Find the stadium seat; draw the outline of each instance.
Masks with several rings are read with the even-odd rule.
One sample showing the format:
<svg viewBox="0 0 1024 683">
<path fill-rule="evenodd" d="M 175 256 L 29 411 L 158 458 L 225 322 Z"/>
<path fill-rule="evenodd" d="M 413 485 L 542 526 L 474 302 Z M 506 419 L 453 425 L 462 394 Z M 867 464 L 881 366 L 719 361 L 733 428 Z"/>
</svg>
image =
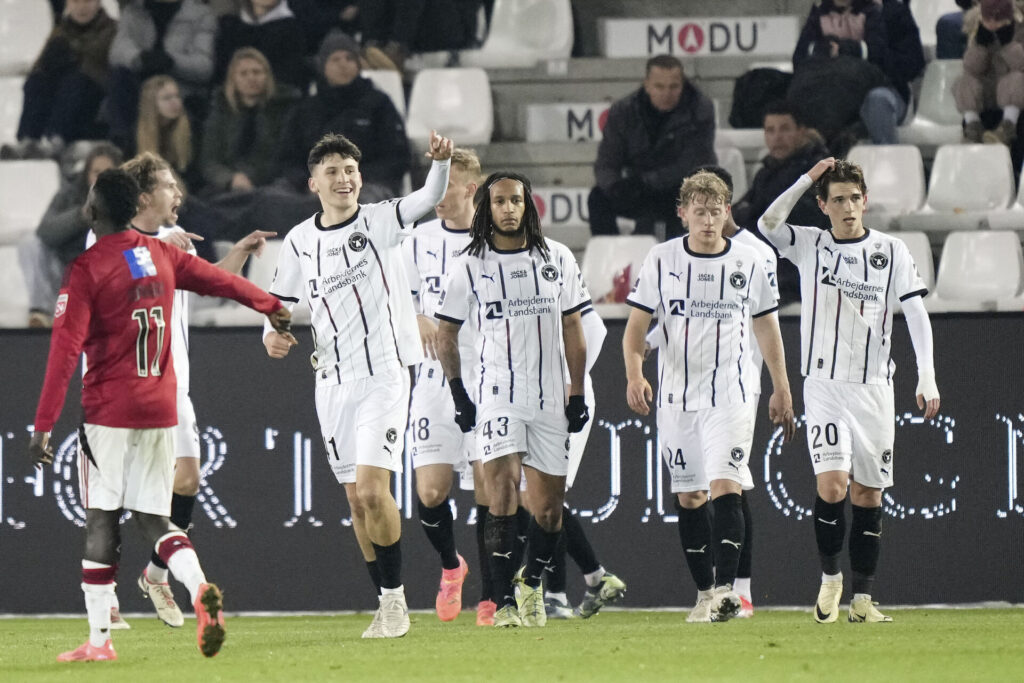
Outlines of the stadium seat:
<svg viewBox="0 0 1024 683">
<path fill-rule="evenodd" d="M 931 293 L 935 291 L 935 282 L 934 259 L 931 244 L 927 234 L 919 231 L 911 232 L 892 232 L 892 236 L 899 238 L 906 244 L 922 279 Z"/>
<path fill-rule="evenodd" d="M 581 270 L 585 282 L 595 303 L 622 303 L 636 278 L 647 253 L 658 243 L 652 235 L 625 235 L 623 236 L 594 236 L 587 245 L 582 259 Z"/>
<path fill-rule="evenodd" d="M 857 145 L 849 151 L 848 160 L 861 166 L 864 171 L 868 194 L 868 223 L 886 230 L 893 217 L 917 211 L 924 205 L 926 187 L 923 161 L 919 148 L 912 145 Z"/>
<path fill-rule="evenodd" d="M 733 200 L 734 202 L 745 195 L 748 188 L 748 184 L 746 172 L 746 164 L 742 153 L 738 148 L 732 147 L 716 147 L 715 151 L 718 158 L 718 165 L 723 168 L 731 174 L 733 182 Z"/>
<path fill-rule="evenodd" d="M 976 229 L 986 222 L 988 212 L 1007 209 L 1015 197 L 1015 187 L 1009 150 L 1005 145 L 966 145 L 955 144 L 940 146 L 934 161 L 926 205 L 920 212 L 896 218 L 901 230 L 959 230 Z"/>
<path fill-rule="evenodd" d="M 482 68 L 449 68 L 445 69 L 425 69 L 417 73 L 410 94 L 406 129 L 411 142 L 420 149 L 425 148 L 432 129 L 447 137 L 451 137 L 461 145 L 486 144 L 490 142 L 494 124 L 492 95 L 487 74 Z"/>
<path fill-rule="evenodd" d="M 1008 209 L 996 209 L 988 212 L 986 216 L 986 222 L 988 227 L 993 230 L 1019 230 L 1024 231 L 1024 184 L 1018 183 L 1019 189 L 1015 200 Z"/>
<path fill-rule="evenodd" d="M 388 94 L 402 118 L 405 119 L 407 111 L 405 99 L 404 87 L 400 73 L 393 70 L 368 70 L 362 70 L 362 75 L 371 80 L 376 88 Z"/>
<path fill-rule="evenodd" d="M 23 102 L 23 92 L 24 76 L 8 76 L 0 78 L 0 143 L 15 143 Z"/>
<path fill-rule="evenodd" d="M 118 19 L 120 14 L 120 6 L 118 0 L 101 0 L 101 5 L 109 16 L 114 19 Z"/>
<path fill-rule="evenodd" d="M 929 310 L 1024 310 L 1024 299 L 1021 295 L 1024 284 L 1024 256 L 1018 236 L 1014 231 L 957 231 L 948 235 L 944 244 L 938 270 L 935 300 L 927 299 Z"/>
<path fill-rule="evenodd" d="M 926 58 L 930 60 L 934 58 L 936 46 L 936 23 L 941 16 L 948 13 L 960 11 L 960 7 L 956 4 L 955 0 L 923 0 L 919 2 L 911 3 L 910 8 L 919 30 L 922 45 L 924 49 Z"/>
<path fill-rule="evenodd" d="M 0 245 L 16 244 L 25 236 L 37 228 L 50 202 L 60 187 L 61 179 L 59 165 L 51 160 L 0 161 Z"/>
<path fill-rule="evenodd" d="M 962 60 L 933 60 L 927 64 L 922 82 L 917 111 L 909 123 L 899 128 L 900 143 L 920 145 L 939 145 L 960 142 L 962 135 L 961 116 L 956 107 L 952 92 L 953 84 L 963 71 Z"/>
<path fill-rule="evenodd" d="M 51 4 L 45 0 L 0 0 L 0 74 L 5 75 L 25 74 L 39 55 L 53 26 L 53 13 Z"/>
<path fill-rule="evenodd" d="M 27 287 L 19 261 L 17 247 L 13 245 L 0 246 L 0 290 L 3 294 L 0 298 L 0 328 L 21 328 L 26 326 L 29 306 Z"/>
<path fill-rule="evenodd" d="M 461 51 L 459 56 L 461 65 L 488 68 L 529 68 L 544 60 L 568 59 L 571 55 L 574 38 L 572 10 L 570 0 L 494 0 L 488 35 L 480 48 Z"/>
</svg>

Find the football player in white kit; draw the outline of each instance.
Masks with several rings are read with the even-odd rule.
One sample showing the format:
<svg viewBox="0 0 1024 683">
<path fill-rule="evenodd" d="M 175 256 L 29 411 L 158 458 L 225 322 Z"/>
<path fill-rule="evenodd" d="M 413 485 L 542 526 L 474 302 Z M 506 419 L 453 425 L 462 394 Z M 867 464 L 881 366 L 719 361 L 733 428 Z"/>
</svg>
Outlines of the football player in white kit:
<svg viewBox="0 0 1024 683">
<path fill-rule="evenodd" d="M 402 246 L 407 272 L 417 307 L 417 321 L 426 359 L 415 368 L 407 443 L 415 472 L 419 515 L 422 527 L 441 559 L 442 575 L 434 607 L 440 620 L 451 621 L 459 615 L 462 607 L 462 588 L 468 569 L 466 561 L 456 550 L 449 495 L 455 472 L 481 466 L 474 454 L 472 436 L 461 431 L 454 421 L 455 408 L 435 348 L 437 321 L 434 316 L 447 278 L 459 255 L 470 242 L 470 228 L 474 211 L 474 196 L 481 178 L 480 161 L 472 150 L 457 148 L 453 151 L 447 191 L 435 208 L 437 219 L 421 224 Z M 493 621 L 494 606 L 487 583 L 489 571 L 483 571 L 485 593 L 478 607 L 478 621 Z M 486 513 L 486 499 L 483 490 L 482 470 L 479 477 L 473 477 L 478 509 L 478 527 L 482 529 Z M 464 358 L 471 359 L 473 331 L 467 327 L 459 336 Z M 470 363 L 466 363 L 464 376 L 468 375 Z"/>
<path fill-rule="evenodd" d="M 680 189 L 679 216 L 690 227 L 687 235 L 653 247 L 626 302 L 633 307 L 623 338 L 629 408 L 644 416 L 649 413 L 653 392 L 642 371 L 645 339 L 653 314 L 658 313 L 663 340 L 659 349 L 658 390 L 656 398 L 659 447 L 670 473 L 679 515 L 679 532 L 688 565 L 700 593 L 687 622 L 724 621 L 736 615 L 742 605 L 733 588 L 744 537 L 741 491 L 754 487 L 748 466 L 760 378 L 752 361 L 751 330 L 766 360 L 775 390 L 769 401 L 769 415 L 775 424 L 792 424 L 792 405 L 776 311 L 778 303 L 758 252 L 721 235 L 729 209 L 729 190 L 723 181 L 712 173 L 699 172 L 687 178 Z M 715 513 L 713 528 L 709 518 L 708 493 Z"/>
<path fill-rule="evenodd" d="M 409 366 L 422 361 L 423 353 L 411 292 L 399 247 L 418 221 L 442 199 L 447 188 L 452 142 L 432 131 L 427 156 L 433 160 L 423 187 L 407 196 L 372 204 L 359 204 L 361 152 L 344 135 L 326 134 L 308 153 L 309 187 L 319 197 L 323 210 L 291 229 L 285 238 L 271 288 L 281 300 L 296 305 L 304 301 L 310 308 L 314 341 L 315 402 L 330 465 L 349 502 L 354 532 L 372 577 L 379 586 L 379 607 L 363 638 L 399 638 L 409 631 L 409 617 L 401 577 L 401 516 L 390 489 L 391 472 L 401 472 L 409 404 Z M 283 358 L 292 344 L 270 328 L 264 328 L 264 344 L 271 358 Z"/>
<path fill-rule="evenodd" d="M 586 349 L 579 313 L 590 301 L 571 250 L 543 236 L 528 180 L 520 174 L 502 172 L 490 175 L 483 185 L 487 193 L 474 214 L 470 245 L 452 269 L 437 315 L 440 321 L 436 346 L 455 404 L 455 420 L 464 432 L 476 427 L 476 449 L 483 461 L 490 506 L 485 525 L 485 541 L 490 558 L 495 597 L 499 600 L 494 626 L 543 626 L 546 622 L 541 577 L 557 566 L 570 432 L 578 432 L 590 417 L 584 400 Z M 528 557 L 518 609 L 513 588 L 516 516 L 520 480 L 524 473 L 535 525 L 530 524 Z M 469 387 L 464 384 L 458 340 L 460 327 L 469 319 L 477 328 L 473 361 L 478 367 Z"/>
<path fill-rule="evenodd" d="M 169 323 L 171 337 L 172 360 L 177 380 L 177 399 L 178 423 L 175 429 L 175 466 L 170 521 L 188 534 L 194 505 L 199 490 L 201 465 L 198 426 L 190 395 L 189 342 L 188 334 L 189 300 L 187 291 L 177 290 Z M 174 245 L 192 255 L 197 253 L 191 240 L 202 238 L 177 226 L 177 212 L 183 198 L 183 193 L 168 162 L 151 153 L 142 153 L 121 166 L 139 184 L 141 191 L 138 211 L 131 221 L 132 229 Z M 160 619 L 170 627 L 182 627 L 185 619 L 174 599 L 168 580 L 168 567 L 154 551 L 149 564 L 136 581 L 143 595 L 151 600 Z M 254 231 L 234 245 L 224 259 L 215 265 L 238 275 L 251 253 L 260 254 L 267 239 L 277 233 L 262 231 Z M 115 594 L 111 614 L 111 629 L 127 629 L 129 624 L 120 617 L 118 600 Z M 96 241 L 91 231 L 87 237 L 87 247 Z"/>
<path fill-rule="evenodd" d="M 895 306 L 902 305 L 918 365 L 917 403 L 928 420 L 936 415 L 941 404 L 934 374 L 932 329 L 922 298 L 928 292 L 903 241 L 862 225 L 868 195 L 861 168 L 850 162 L 828 158 L 817 163 L 769 207 L 758 223 L 759 229 L 781 253 L 798 267 L 801 277 L 801 370 L 803 374 L 809 450 L 818 485 L 813 519 L 823 575 L 813 617 L 821 624 L 837 620 L 844 581 L 838 565 L 846 530 L 845 505 L 848 488 L 852 511 L 849 547 L 853 595 L 847 616 L 850 622 L 887 622 L 893 620 L 874 607 L 870 593 L 880 552 L 882 491 L 893 484 L 895 413 L 892 380 L 895 368 L 889 352 Z M 819 207 L 832 220 L 830 231 L 788 224 L 785 220 L 801 195 L 815 183 Z"/>
</svg>

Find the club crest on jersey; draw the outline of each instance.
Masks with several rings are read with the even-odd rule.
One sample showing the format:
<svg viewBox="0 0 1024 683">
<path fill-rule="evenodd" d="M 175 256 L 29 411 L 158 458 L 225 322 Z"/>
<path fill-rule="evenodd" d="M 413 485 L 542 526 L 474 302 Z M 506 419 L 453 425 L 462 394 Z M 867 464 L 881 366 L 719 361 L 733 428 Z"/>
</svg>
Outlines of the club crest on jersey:
<svg viewBox="0 0 1024 683">
<path fill-rule="evenodd" d="M 132 249 L 126 250 L 123 253 L 133 279 L 138 279 L 150 276 L 156 276 L 157 270 L 148 247 L 144 246 L 139 246 Z"/>
<path fill-rule="evenodd" d="M 394 444 L 397 439 L 397 430 L 394 428 L 389 428 L 386 433 L 386 438 L 388 442 Z"/>
<path fill-rule="evenodd" d="M 892 460 L 892 449 L 887 449 L 883 451 L 881 458 L 884 464 L 889 464 Z"/>
<path fill-rule="evenodd" d="M 741 271 L 737 271 L 729 276 L 729 281 L 732 286 L 737 289 L 742 289 L 747 284 L 747 278 Z"/>
<path fill-rule="evenodd" d="M 743 460 L 744 456 L 744 450 L 739 447 L 735 447 L 730 451 L 730 456 L 734 462 L 739 462 Z"/>
<path fill-rule="evenodd" d="M 66 311 L 69 296 L 67 293 L 63 293 L 58 296 L 54 313 L 54 319 L 61 317 Z"/>
<path fill-rule="evenodd" d="M 355 232 L 348 238 L 348 244 L 349 248 L 356 252 L 361 251 L 366 247 L 367 242 L 367 238 L 363 233 Z"/>
<path fill-rule="evenodd" d="M 880 270 L 885 268 L 889 262 L 889 257 L 879 251 L 872 254 L 869 258 L 869 264 L 876 269 Z"/>
<path fill-rule="evenodd" d="M 485 317 L 492 320 L 497 319 L 503 319 L 503 309 L 501 301 L 492 301 L 486 303 L 485 310 Z"/>
<path fill-rule="evenodd" d="M 544 279 L 550 282 L 554 281 L 558 278 L 559 274 L 558 269 L 554 265 L 550 264 L 545 264 L 541 269 L 541 274 Z"/>
</svg>

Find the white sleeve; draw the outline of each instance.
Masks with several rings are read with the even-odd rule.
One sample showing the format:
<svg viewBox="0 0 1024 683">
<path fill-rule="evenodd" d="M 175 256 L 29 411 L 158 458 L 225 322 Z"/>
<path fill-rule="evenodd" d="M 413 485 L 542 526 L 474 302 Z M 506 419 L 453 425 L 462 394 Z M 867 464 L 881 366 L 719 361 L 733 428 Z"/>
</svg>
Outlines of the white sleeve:
<svg viewBox="0 0 1024 683">
<path fill-rule="evenodd" d="M 758 220 L 758 229 L 769 241 L 773 245 L 783 254 L 792 246 L 795 240 L 791 229 L 785 230 L 787 218 L 802 196 L 811 186 L 813 182 L 807 174 L 802 174 L 792 186 L 780 195 L 775 200 Z"/>
<path fill-rule="evenodd" d="M 421 296 L 422 279 L 416 263 L 416 255 L 417 239 L 414 237 L 403 242 L 401 246 L 403 264 L 413 297 L 414 310 L 418 314 L 422 314 L 423 310 Z"/>
<path fill-rule="evenodd" d="M 934 375 L 933 344 L 933 336 L 928 313 L 920 296 L 913 296 L 902 302 L 902 306 L 908 329 L 915 352 L 919 377 L 926 372 Z"/>
<path fill-rule="evenodd" d="M 563 284 L 561 295 L 561 311 L 564 316 L 581 310 L 591 303 L 591 297 L 583 281 L 581 272 L 573 255 L 567 249 L 563 252 L 559 251 L 558 255 L 562 272 Z"/>
<path fill-rule="evenodd" d="M 435 313 L 436 318 L 461 325 L 469 317 L 471 310 L 471 299 L 473 295 L 473 288 L 467 268 L 467 262 L 465 258 L 459 258 L 454 265 L 442 292 L 437 311 Z"/>
<path fill-rule="evenodd" d="M 653 249 L 645 258 L 633 289 L 626 299 L 626 303 L 653 315 L 660 304 L 661 294 L 657 285 L 660 266 L 660 259 L 656 257 Z"/>
<path fill-rule="evenodd" d="M 607 334 L 607 329 L 600 317 L 590 305 L 581 310 L 581 319 L 586 346 L 586 373 L 590 373 L 596 362 Z"/>
<path fill-rule="evenodd" d="M 439 203 L 444 196 L 448 186 L 450 166 L 450 159 L 442 161 L 433 161 L 423 186 L 419 189 L 399 200 L 398 215 L 404 231 L 406 226 L 411 226 L 428 213 Z"/>
<path fill-rule="evenodd" d="M 755 318 L 776 311 L 778 307 L 778 301 L 776 290 L 772 287 L 765 269 L 754 264 L 750 273 L 751 281 L 748 295 L 751 301 L 751 316 Z"/>
</svg>

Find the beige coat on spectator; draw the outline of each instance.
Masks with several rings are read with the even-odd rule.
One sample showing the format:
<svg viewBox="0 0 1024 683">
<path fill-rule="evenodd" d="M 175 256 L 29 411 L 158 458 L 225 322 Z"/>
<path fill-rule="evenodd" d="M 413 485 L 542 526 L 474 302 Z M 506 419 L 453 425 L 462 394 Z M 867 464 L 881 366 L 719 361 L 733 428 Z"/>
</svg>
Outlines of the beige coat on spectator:
<svg viewBox="0 0 1024 683">
<path fill-rule="evenodd" d="M 976 40 L 977 30 L 980 24 L 980 9 L 976 6 L 965 14 L 964 29 L 969 38 L 963 60 L 964 74 L 954 83 L 953 92 L 959 112 L 976 112 L 1009 106 L 1014 106 L 1024 109 L 1024 0 L 1016 0 L 1014 14 L 1014 37 L 1004 46 L 997 39 L 988 45 L 979 45 Z"/>
</svg>

